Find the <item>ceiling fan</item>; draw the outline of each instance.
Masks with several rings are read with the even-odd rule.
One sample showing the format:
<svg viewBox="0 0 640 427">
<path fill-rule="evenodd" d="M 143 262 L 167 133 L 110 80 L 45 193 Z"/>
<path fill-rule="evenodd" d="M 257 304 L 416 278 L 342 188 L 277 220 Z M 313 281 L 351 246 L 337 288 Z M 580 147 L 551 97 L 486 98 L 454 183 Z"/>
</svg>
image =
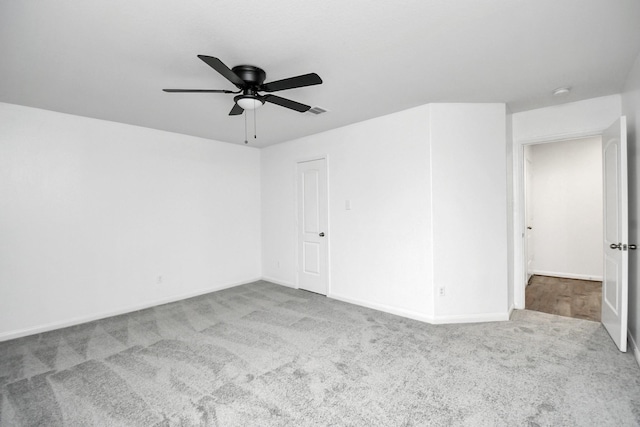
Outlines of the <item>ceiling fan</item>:
<svg viewBox="0 0 640 427">
<path fill-rule="evenodd" d="M 235 104 L 228 115 L 240 115 L 246 110 L 251 110 L 261 107 L 266 102 L 271 103 L 300 112 L 305 112 L 312 107 L 292 100 L 269 94 L 262 95 L 258 92 L 272 92 L 320 84 L 322 80 L 316 73 L 310 73 L 267 83 L 263 83 L 266 77 L 265 71 L 258 67 L 249 65 L 239 65 L 230 69 L 219 58 L 199 54 L 198 57 L 237 87 L 238 91 L 205 89 L 162 89 L 166 92 L 201 93 L 226 93 L 241 94 L 234 97 Z"/>
</svg>

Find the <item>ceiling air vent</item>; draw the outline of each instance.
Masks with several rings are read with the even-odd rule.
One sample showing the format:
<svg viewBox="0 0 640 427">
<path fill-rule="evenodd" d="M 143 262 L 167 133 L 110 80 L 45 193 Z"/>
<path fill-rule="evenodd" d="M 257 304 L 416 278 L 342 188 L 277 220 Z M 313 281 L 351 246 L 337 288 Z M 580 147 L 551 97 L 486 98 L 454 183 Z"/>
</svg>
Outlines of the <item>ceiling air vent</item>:
<svg viewBox="0 0 640 427">
<path fill-rule="evenodd" d="M 327 112 L 328 110 L 322 108 L 317 106 L 315 106 L 308 110 L 309 113 L 316 115 L 322 114 Z"/>
</svg>

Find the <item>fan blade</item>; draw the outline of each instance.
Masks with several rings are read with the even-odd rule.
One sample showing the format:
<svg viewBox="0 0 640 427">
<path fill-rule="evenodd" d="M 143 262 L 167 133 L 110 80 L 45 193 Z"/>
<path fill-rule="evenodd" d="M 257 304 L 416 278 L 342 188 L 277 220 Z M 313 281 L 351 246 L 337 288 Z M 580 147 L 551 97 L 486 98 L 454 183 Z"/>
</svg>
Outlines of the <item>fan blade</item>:
<svg viewBox="0 0 640 427">
<path fill-rule="evenodd" d="M 301 103 L 277 96 L 273 95 L 266 95 L 261 98 L 265 101 L 276 104 L 296 111 L 303 112 L 308 111 L 311 107 L 307 105 Z"/>
<path fill-rule="evenodd" d="M 272 92 L 289 89 L 308 86 L 320 84 L 322 83 L 322 79 L 318 75 L 314 73 L 307 74 L 289 78 L 268 83 L 261 86 L 261 91 Z"/>
<path fill-rule="evenodd" d="M 244 109 L 239 106 L 240 105 L 234 104 L 234 106 L 231 110 L 229 114 L 230 115 L 241 115 L 244 111 Z"/>
<path fill-rule="evenodd" d="M 163 89 L 164 92 L 175 93 L 239 93 L 234 91 L 226 90 L 216 90 L 194 89 Z"/>
<path fill-rule="evenodd" d="M 218 58 L 202 55 L 198 55 L 198 57 L 232 83 L 240 88 L 245 87 L 245 82 L 237 75 L 223 63 Z"/>
</svg>

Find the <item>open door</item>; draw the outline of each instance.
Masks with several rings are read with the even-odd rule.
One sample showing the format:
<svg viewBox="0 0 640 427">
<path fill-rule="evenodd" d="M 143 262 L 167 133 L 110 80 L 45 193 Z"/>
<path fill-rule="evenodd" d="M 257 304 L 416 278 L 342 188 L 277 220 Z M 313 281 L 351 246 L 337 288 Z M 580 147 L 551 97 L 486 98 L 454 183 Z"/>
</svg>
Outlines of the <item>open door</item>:
<svg viewBox="0 0 640 427">
<path fill-rule="evenodd" d="M 604 263 L 602 297 L 602 323 L 620 350 L 626 352 L 627 342 L 628 282 L 628 208 L 626 119 L 624 115 L 602 134 L 603 152 L 604 243 Z"/>
</svg>

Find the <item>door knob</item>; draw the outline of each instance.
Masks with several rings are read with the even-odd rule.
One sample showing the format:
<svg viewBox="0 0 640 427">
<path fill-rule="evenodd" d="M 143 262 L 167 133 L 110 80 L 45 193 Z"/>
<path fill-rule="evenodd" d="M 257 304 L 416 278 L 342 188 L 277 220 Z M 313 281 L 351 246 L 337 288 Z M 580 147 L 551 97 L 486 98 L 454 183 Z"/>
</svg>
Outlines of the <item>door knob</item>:
<svg viewBox="0 0 640 427">
<path fill-rule="evenodd" d="M 533 228 L 531 226 L 527 226 L 527 229 L 531 230 Z"/>
<path fill-rule="evenodd" d="M 610 243 L 610 248 L 612 249 L 616 249 L 620 250 L 622 249 L 622 245 L 621 243 L 617 244 L 612 243 L 611 245 Z"/>
<path fill-rule="evenodd" d="M 635 250 L 637 249 L 637 245 L 633 244 L 629 244 L 628 248 L 631 250 Z"/>
<path fill-rule="evenodd" d="M 324 234 L 326 233 L 323 232 L 319 233 L 320 238 L 321 237 L 324 237 L 326 235 Z"/>
</svg>

